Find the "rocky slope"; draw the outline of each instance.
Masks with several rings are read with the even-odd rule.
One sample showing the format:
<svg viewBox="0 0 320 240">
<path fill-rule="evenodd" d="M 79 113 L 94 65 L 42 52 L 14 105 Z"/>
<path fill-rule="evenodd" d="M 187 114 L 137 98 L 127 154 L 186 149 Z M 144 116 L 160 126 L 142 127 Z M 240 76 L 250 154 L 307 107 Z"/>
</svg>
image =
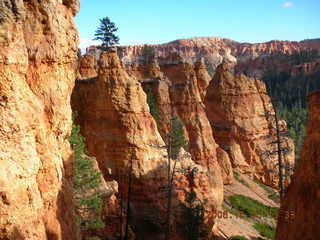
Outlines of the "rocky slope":
<svg viewBox="0 0 320 240">
<path fill-rule="evenodd" d="M 292 184 L 289 187 L 282 203 L 282 206 L 279 217 L 279 222 L 277 230 L 277 239 L 282 240 L 309 239 L 315 240 L 320 238 L 320 231 L 319 226 L 320 214 L 319 210 L 320 204 L 320 154 L 319 143 L 320 145 L 320 129 L 319 125 L 320 117 L 320 92 L 315 92 L 309 96 L 309 119 L 307 127 L 307 135 L 305 138 L 299 167 L 293 176 Z"/>
<path fill-rule="evenodd" d="M 167 201 L 166 184 L 168 165 L 165 144 L 158 130 L 157 125 L 150 113 L 146 100 L 146 95 L 137 77 L 138 73 L 142 75 L 156 76 L 157 65 L 151 63 L 150 71 L 137 70 L 137 66 L 127 71 L 122 65 L 114 49 L 109 52 L 102 54 L 98 63 L 98 74 L 94 74 L 95 68 L 93 56 L 84 56 L 81 62 L 86 70 L 82 70 L 80 65 L 80 78 L 77 82 L 72 101 L 74 110 L 78 111 L 78 120 L 87 142 L 89 153 L 95 156 L 104 175 L 105 179 L 114 179 L 118 181 L 120 194 L 126 199 L 129 184 L 128 179 L 129 173 L 132 172 L 131 205 L 132 225 L 137 237 L 147 239 L 151 237 L 158 239 L 162 238 L 165 231 L 165 220 Z M 172 233 L 173 239 L 184 239 L 186 233 L 185 228 L 185 220 L 182 216 L 182 206 L 186 204 L 187 193 L 194 192 L 197 198 L 205 205 L 205 219 L 203 227 L 210 232 L 216 223 L 212 216 L 213 212 L 220 206 L 223 198 L 223 190 L 221 174 L 215 155 L 215 148 L 211 148 L 206 159 L 199 157 L 199 161 L 192 161 L 196 156 L 181 152 L 176 167 L 176 174 L 173 182 L 174 186 L 172 206 Z"/>
<path fill-rule="evenodd" d="M 71 116 L 70 97 L 76 75 L 75 69 L 77 57 L 78 34 L 73 21 L 74 16 L 78 10 L 79 4 L 78 0 L 60 1 L 30 1 L 6 0 L 0 2 L 0 130 L 0 239 L 28 239 L 32 240 L 55 239 L 77 239 L 77 232 L 73 223 L 72 194 L 71 190 L 72 162 L 72 153 L 67 139 L 71 130 Z"/>
<path fill-rule="evenodd" d="M 224 196 L 225 198 L 222 210 L 223 214 L 219 216 L 220 221 L 218 227 L 218 235 L 222 237 L 222 239 L 229 239 L 236 236 L 241 236 L 247 239 L 265 239 L 263 234 L 256 228 L 256 224 L 262 223 L 269 225 L 274 232 L 276 225 L 276 216 L 271 216 L 263 217 L 259 214 L 263 211 L 256 211 L 256 215 L 251 213 L 251 217 L 246 217 L 248 213 L 248 209 L 254 209 L 253 203 L 248 201 L 248 199 L 252 199 L 265 206 L 269 206 L 275 208 L 279 208 L 279 202 L 271 196 L 277 196 L 276 192 L 270 188 L 256 181 L 254 181 L 248 176 L 235 172 L 236 174 L 235 181 L 231 184 L 224 187 Z M 239 205 L 229 199 L 236 196 L 244 196 L 247 200 L 242 202 L 242 207 L 239 208 Z"/>
<path fill-rule="evenodd" d="M 222 63 L 217 69 L 212 81 L 207 89 L 207 93 L 205 99 L 206 111 L 212 127 L 215 140 L 228 154 L 232 164 L 233 168 L 239 169 L 243 173 L 247 173 L 267 184 L 274 187 L 278 186 L 278 158 L 276 150 L 276 145 L 271 143 L 276 142 L 275 133 L 276 133 L 274 113 L 270 98 L 267 94 L 265 84 L 258 80 L 246 77 L 245 75 L 234 75 L 232 72 L 232 64 Z M 294 145 L 291 139 L 282 136 L 282 147 L 287 150 L 284 155 L 285 165 L 290 168 L 293 168 L 294 162 Z"/>
</svg>

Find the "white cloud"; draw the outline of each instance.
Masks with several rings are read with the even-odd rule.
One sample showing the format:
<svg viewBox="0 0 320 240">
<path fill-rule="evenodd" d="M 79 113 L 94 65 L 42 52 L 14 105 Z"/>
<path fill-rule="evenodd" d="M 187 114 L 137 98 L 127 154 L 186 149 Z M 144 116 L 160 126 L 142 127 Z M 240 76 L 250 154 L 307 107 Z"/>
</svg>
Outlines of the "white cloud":
<svg viewBox="0 0 320 240">
<path fill-rule="evenodd" d="M 293 6 L 295 4 L 293 2 L 289 1 L 285 2 L 281 5 L 285 8 L 289 8 Z"/>
<path fill-rule="evenodd" d="M 86 48 L 89 46 L 94 45 L 99 45 L 100 43 L 99 41 L 86 39 L 87 38 L 80 38 L 80 43 L 79 48 L 81 49 L 81 53 L 84 54 L 86 52 Z"/>
</svg>

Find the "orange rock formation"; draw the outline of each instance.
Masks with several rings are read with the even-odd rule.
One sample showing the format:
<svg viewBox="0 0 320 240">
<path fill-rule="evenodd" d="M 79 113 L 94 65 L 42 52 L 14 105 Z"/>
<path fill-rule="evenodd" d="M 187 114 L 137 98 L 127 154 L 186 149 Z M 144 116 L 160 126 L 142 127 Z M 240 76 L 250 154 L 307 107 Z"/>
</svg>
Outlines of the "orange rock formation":
<svg viewBox="0 0 320 240">
<path fill-rule="evenodd" d="M 98 78 L 85 79 L 83 74 L 77 82 L 73 97 L 73 108 L 78 111 L 82 131 L 87 141 L 89 153 L 95 156 L 104 175 L 105 179 L 115 179 L 119 184 L 119 191 L 126 197 L 128 185 L 128 176 L 132 160 L 132 221 L 138 237 L 161 239 L 165 228 L 164 224 L 166 212 L 166 192 L 161 190 L 166 188 L 167 168 L 167 152 L 164 148 L 165 144 L 160 135 L 155 121 L 151 115 L 146 100 L 146 95 L 136 76 L 132 75 L 136 68 L 126 71 L 122 65 L 115 51 L 110 49 L 110 52 L 102 54 L 98 63 Z M 191 191 L 195 192 L 198 199 L 205 205 L 205 219 L 204 226 L 210 233 L 216 222 L 212 214 L 220 205 L 223 199 L 221 174 L 215 155 L 215 147 L 209 151 L 201 151 L 199 156 L 204 153 L 206 158 L 202 158 L 192 154 L 192 160 L 187 153 L 182 152 L 176 166 L 177 171 L 174 182 L 172 220 L 173 229 L 172 233 L 173 239 L 184 239 L 184 219 L 181 215 L 181 206 L 185 204 L 186 194 Z M 152 64 L 153 74 L 156 75 L 157 64 Z M 194 123 L 190 121 L 188 128 L 194 128 Z M 86 63 L 92 61 L 88 59 L 80 62 Z M 211 140 L 214 147 L 214 141 L 211 135 Z M 85 69 L 89 65 L 85 64 Z M 206 126 L 210 127 L 208 122 Z"/>
<path fill-rule="evenodd" d="M 207 90 L 205 101 L 206 111 L 212 127 L 215 140 L 228 154 L 232 164 L 233 168 L 237 168 L 244 173 L 249 173 L 269 185 L 276 187 L 278 184 L 277 156 L 275 144 L 270 144 L 275 141 L 275 120 L 273 116 L 274 111 L 264 83 L 258 80 L 249 78 L 244 75 L 235 75 L 231 72 L 232 64 L 224 63 L 217 68 L 216 73 Z M 283 137 L 282 148 L 287 147 L 289 151 L 285 154 L 285 162 L 287 167 L 293 167 L 294 159 L 294 147 L 293 142 L 290 138 Z"/>
<path fill-rule="evenodd" d="M 186 133 L 189 143 L 189 150 L 193 161 L 204 166 L 210 166 L 213 176 L 219 175 L 217 169 L 219 170 L 216 151 L 217 146 L 214 140 L 211 127 L 206 115 L 203 102 L 204 97 L 211 78 L 207 72 L 203 61 L 199 61 L 194 64 L 191 62 L 186 62 L 180 55 L 176 55 L 170 59 L 162 58 L 159 59 L 160 67 L 157 61 L 153 61 L 145 66 L 144 62 L 133 69 L 129 67 L 129 72 L 137 78 L 143 85 L 145 89 L 151 88 L 153 93 L 156 97 L 160 115 L 159 123 L 161 135 L 165 141 L 166 137 L 169 132 L 170 120 L 173 115 L 178 115 L 184 124 Z M 225 164 L 223 168 L 228 174 L 223 174 L 225 183 L 231 183 L 232 179 L 232 170 L 231 165 Z M 225 167 L 231 167 L 228 169 Z"/>
<path fill-rule="evenodd" d="M 78 10 L 79 4 L 78 0 L 60 1 L 21 1 L 14 0 L 10 1 L 2 1 L 0 5 L 0 111 L 0 235 L 0 239 L 25 239 L 32 240 L 55 239 L 77 239 L 77 233 L 73 221 L 72 192 L 71 183 L 73 159 L 68 140 L 71 129 L 71 116 L 70 97 L 76 76 L 75 70 L 77 57 L 78 34 L 73 21 L 74 16 Z"/>
</svg>

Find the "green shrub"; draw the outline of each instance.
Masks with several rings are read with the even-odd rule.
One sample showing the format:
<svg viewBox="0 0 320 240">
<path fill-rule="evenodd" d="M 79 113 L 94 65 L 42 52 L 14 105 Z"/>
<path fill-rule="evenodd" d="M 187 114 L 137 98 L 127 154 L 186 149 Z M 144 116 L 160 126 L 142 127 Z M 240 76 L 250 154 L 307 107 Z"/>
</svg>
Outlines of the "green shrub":
<svg viewBox="0 0 320 240">
<path fill-rule="evenodd" d="M 229 239 L 231 240 L 249 240 L 245 237 L 241 236 L 234 236 Z"/>
<path fill-rule="evenodd" d="M 228 199 L 231 205 L 240 211 L 244 213 L 249 217 L 253 217 L 258 216 L 268 217 L 277 218 L 278 210 L 278 209 L 273 207 L 267 206 L 249 197 L 248 197 L 238 194 L 230 196 L 229 197 Z"/>
<path fill-rule="evenodd" d="M 248 183 L 243 179 L 241 177 L 239 172 L 235 171 L 233 172 L 235 179 L 236 177 L 236 180 L 244 185 L 249 188 L 250 187 Z"/>
<path fill-rule="evenodd" d="M 279 193 L 270 187 L 262 183 L 257 180 L 254 181 L 265 190 L 268 194 L 268 198 L 272 200 L 277 202 L 281 200 L 280 199 Z"/>
<path fill-rule="evenodd" d="M 260 235 L 269 239 L 274 239 L 275 237 L 275 228 L 274 228 L 267 224 L 257 223 L 255 223 L 254 226 L 254 228 L 258 231 Z"/>
</svg>

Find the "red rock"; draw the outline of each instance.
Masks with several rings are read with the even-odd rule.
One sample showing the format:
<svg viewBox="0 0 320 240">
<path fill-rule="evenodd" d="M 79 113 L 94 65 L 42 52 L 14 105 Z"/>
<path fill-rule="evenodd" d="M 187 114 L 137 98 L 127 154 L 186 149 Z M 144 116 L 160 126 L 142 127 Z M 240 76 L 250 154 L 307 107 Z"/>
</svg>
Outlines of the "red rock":
<svg viewBox="0 0 320 240">
<path fill-rule="evenodd" d="M 281 240 L 313 239 L 315 240 L 320 238 L 320 230 L 319 225 L 320 213 L 319 209 L 320 205 L 320 150 L 319 146 L 320 142 L 320 92 L 315 92 L 309 96 L 309 118 L 307 128 L 307 136 L 305 137 L 299 165 L 295 173 L 292 177 L 292 182 L 288 189 L 282 202 L 282 206 L 279 213 L 276 239 Z"/>
<path fill-rule="evenodd" d="M 78 42 L 78 34 L 73 21 L 73 16 L 77 11 L 78 1 L 18 1 L 1 1 L 0 28 L 0 159 L 1 164 L 0 173 L 0 239 L 25 239 L 32 240 L 55 239 L 78 239 L 78 232 L 74 223 L 74 215 L 72 201 L 72 163 L 73 159 L 68 140 L 71 130 L 72 121 L 71 117 L 70 96 L 74 85 Z"/>
<path fill-rule="evenodd" d="M 303 50 L 314 49 L 320 52 L 320 39 L 312 39 L 299 42 L 291 41 L 271 41 L 263 43 L 241 43 L 229 39 L 214 37 L 199 37 L 201 38 L 180 39 L 168 43 L 153 45 L 149 45 L 155 48 L 157 57 L 166 59 L 166 63 L 177 55 L 181 56 L 184 61 L 190 61 L 194 63 L 203 58 L 206 65 L 210 70 L 210 74 L 213 75 L 216 68 L 223 60 L 235 63 L 237 63 L 236 72 L 242 73 L 244 71 L 252 76 L 256 76 L 261 78 L 263 71 L 266 70 L 269 65 L 273 64 L 274 58 L 267 59 L 270 57 L 281 54 L 293 54 Z M 123 63 L 130 64 L 138 62 L 141 57 L 142 50 L 144 45 L 138 45 L 134 46 L 122 46 L 122 50 L 120 55 Z M 93 45 L 86 50 L 90 54 L 96 54 L 97 50 Z M 279 67 L 285 69 L 290 68 L 291 67 L 279 62 Z M 276 59 L 275 62 L 280 61 Z"/>
<path fill-rule="evenodd" d="M 160 135 L 156 124 L 150 113 L 146 100 L 146 96 L 139 81 L 139 77 L 145 76 L 149 79 L 156 76 L 161 77 L 157 63 L 152 63 L 147 70 L 136 65 L 126 70 L 114 51 L 102 54 L 98 64 L 99 68 L 97 80 L 87 81 L 78 81 L 73 96 L 73 107 L 79 112 L 79 121 L 83 134 L 86 138 L 89 153 L 97 158 L 105 179 L 115 179 L 119 184 L 119 191 L 126 195 L 128 186 L 127 175 L 130 160 L 133 155 L 132 212 L 132 216 L 137 236 L 149 239 L 152 235 L 154 239 L 163 238 L 164 228 L 163 224 L 166 211 L 166 194 L 159 190 L 166 186 L 167 166 L 166 150 L 160 147 L 165 144 Z M 192 156 L 185 156 L 176 166 L 179 170 L 176 175 L 174 183 L 177 190 L 173 190 L 172 226 L 173 224 L 172 239 L 185 239 L 183 229 L 185 219 L 181 217 L 181 204 L 185 203 L 186 193 L 192 190 L 196 192 L 197 196 L 205 205 L 205 228 L 211 231 L 217 222 L 212 218 L 214 212 L 222 202 L 222 181 L 221 174 L 215 154 L 215 147 Z M 188 128 L 194 128 L 204 120 L 193 120 L 188 122 Z M 188 174 L 189 170 L 195 168 L 199 170 L 192 180 Z M 186 65 L 188 70 L 193 71 L 191 66 Z M 197 93 L 197 97 L 199 100 L 201 94 Z M 208 157 L 202 159 L 201 154 Z M 209 121 L 205 126 L 210 127 Z M 198 88 L 189 89 L 193 91 Z M 186 99 L 190 98 L 186 94 Z"/>
<path fill-rule="evenodd" d="M 235 75 L 231 72 L 232 68 L 231 64 L 223 63 L 217 68 L 216 73 L 207 90 L 205 101 L 207 115 L 213 129 L 214 138 L 221 148 L 225 150 L 229 155 L 233 168 L 237 168 L 244 173 L 249 173 L 256 178 L 273 187 L 277 187 L 278 183 L 277 158 L 275 144 L 269 144 L 275 140 L 275 124 L 274 117 L 270 116 L 274 111 L 269 97 L 266 92 L 266 88 L 264 83 L 258 80 L 246 77 L 245 75 Z M 285 161 L 287 165 L 292 167 L 294 162 L 294 150 L 293 141 L 288 138 L 283 138 L 283 147 L 288 146 L 292 150 L 285 156 Z M 269 152 L 274 152 L 271 154 L 266 154 Z"/>
</svg>

